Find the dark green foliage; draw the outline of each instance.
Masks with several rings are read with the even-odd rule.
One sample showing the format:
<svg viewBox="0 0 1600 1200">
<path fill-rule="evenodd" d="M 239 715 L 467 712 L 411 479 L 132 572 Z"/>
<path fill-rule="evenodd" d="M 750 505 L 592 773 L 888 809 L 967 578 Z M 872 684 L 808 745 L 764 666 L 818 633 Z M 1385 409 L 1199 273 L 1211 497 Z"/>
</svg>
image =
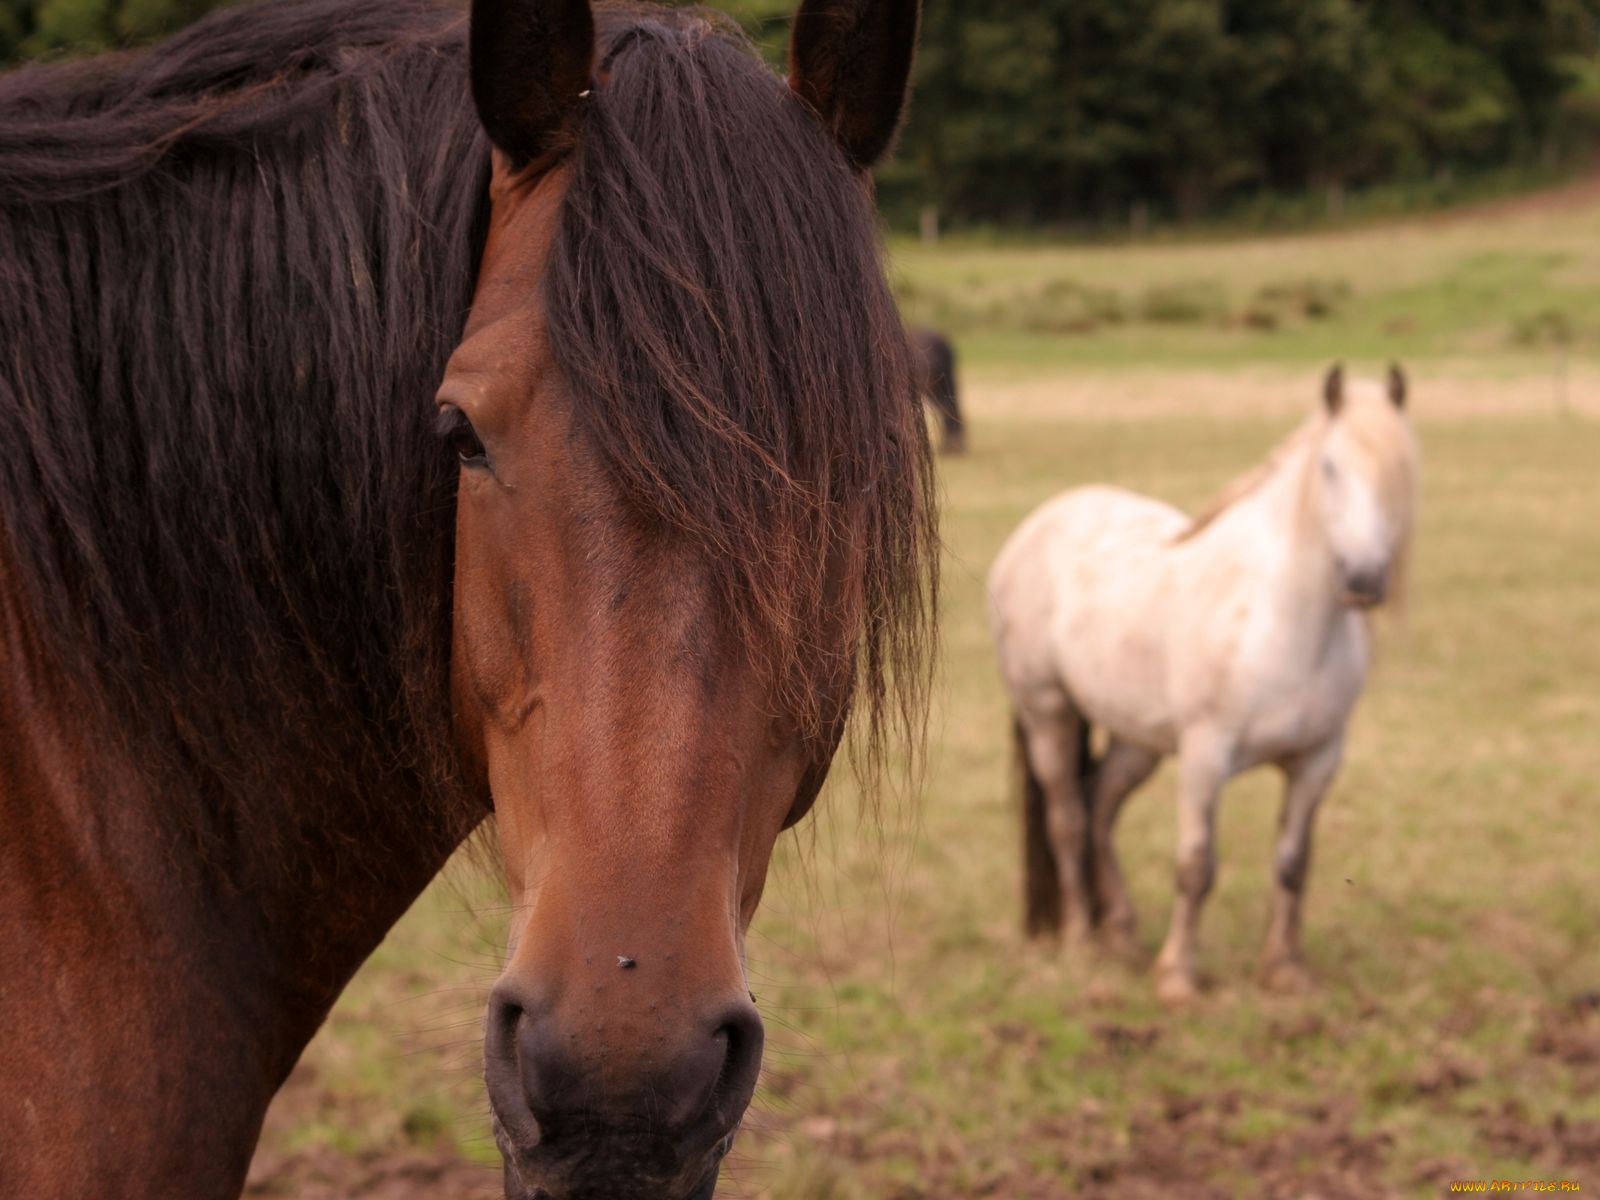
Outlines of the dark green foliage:
<svg viewBox="0 0 1600 1200">
<path fill-rule="evenodd" d="M 790 20 L 800 0 L 713 0 L 707 5 L 733 16 L 761 48 L 768 61 L 780 67 L 786 58 Z"/>
<path fill-rule="evenodd" d="M 150 40 L 176 30 L 219 5 L 219 0 L 0 0 L 0 62 L 10 59 L 51 54 L 55 52 L 84 53 Z"/>
<path fill-rule="evenodd" d="M 901 217 L 930 202 L 956 220 L 1064 224 L 1145 223 L 1151 216 L 1189 218 L 1252 193 L 1319 193 L 1326 209 L 1338 212 L 1346 187 L 1464 175 L 1516 163 L 1550 166 L 1588 152 L 1600 127 L 1600 0 L 1100 0 L 1048 0 L 979 9 L 950 0 L 928 0 L 917 92 L 899 161 L 883 181 L 886 206 Z"/>
</svg>

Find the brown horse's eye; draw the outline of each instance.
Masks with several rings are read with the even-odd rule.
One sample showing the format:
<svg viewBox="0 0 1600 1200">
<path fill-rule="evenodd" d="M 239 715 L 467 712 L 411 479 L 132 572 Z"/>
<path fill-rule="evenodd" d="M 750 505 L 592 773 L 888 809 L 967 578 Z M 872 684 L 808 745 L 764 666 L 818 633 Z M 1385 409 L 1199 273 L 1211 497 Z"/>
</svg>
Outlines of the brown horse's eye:
<svg viewBox="0 0 1600 1200">
<path fill-rule="evenodd" d="M 453 405 L 445 405 L 438 411 L 437 430 L 440 436 L 456 455 L 463 466 L 474 469 L 487 469 L 489 465 L 488 457 L 484 446 L 470 420 L 461 409 Z"/>
</svg>

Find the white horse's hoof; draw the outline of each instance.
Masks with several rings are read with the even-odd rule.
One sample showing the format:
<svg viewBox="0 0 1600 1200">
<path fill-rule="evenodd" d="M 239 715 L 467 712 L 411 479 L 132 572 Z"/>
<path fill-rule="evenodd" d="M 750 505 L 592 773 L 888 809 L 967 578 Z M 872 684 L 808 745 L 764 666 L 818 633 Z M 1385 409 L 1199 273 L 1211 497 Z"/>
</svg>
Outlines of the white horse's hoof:
<svg viewBox="0 0 1600 1200">
<path fill-rule="evenodd" d="M 1156 981 L 1156 993 L 1162 1003 L 1172 1007 L 1181 1007 L 1190 1005 L 1198 1001 L 1201 995 L 1196 979 L 1191 973 L 1174 969 L 1158 970 Z"/>
</svg>

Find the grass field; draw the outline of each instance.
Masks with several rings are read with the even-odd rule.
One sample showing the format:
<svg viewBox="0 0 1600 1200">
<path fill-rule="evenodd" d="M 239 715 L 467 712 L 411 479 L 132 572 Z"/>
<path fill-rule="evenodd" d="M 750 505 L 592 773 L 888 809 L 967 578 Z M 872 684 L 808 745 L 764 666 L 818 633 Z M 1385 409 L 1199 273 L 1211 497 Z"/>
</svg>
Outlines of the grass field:
<svg viewBox="0 0 1600 1200">
<path fill-rule="evenodd" d="M 908 240 L 896 247 L 896 280 L 909 318 L 943 328 L 960 338 L 970 358 L 1010 370 L 1092 366 L 1234 367 L 1242 363 L 1299 363 L 1338 357 L 1471 358 L 1518 372 L 1565 346 L 1572 354 L 1600 355 L 1600 181 L 1589 181 L 1537 196 L 1457 214 L 1315 234 L 1221 241 L 1149 241 L 1124 245 L 992 244 L 955 239 L 930 248 Z"/>
<path fill-rule="evenodd" d="M 1417 1197 L 1445 1194 L 1450 1179 L 1574 1179 L 1600 1189 L 1600 524 L 1600 207 L 1568 198 L 1398 227 L 1229 245 L 897 248 L 913 312 L 945 319 L 960 337 L 974 453 L 943 463 L 946 555 L 943 668 L 924 794 L 870 817 L 841 771 L 816 819 L 783 842 L 751 944 L 752 980 L 769 1025 L 766 1082 L 725 1177 L 725 1195 L 791 1200 L 983 1197 Z M 1192 506 L 1264 452 L 1313 401 L 1321 368 L 1338 356 L 1370 369 L 1392 356 L 1409 363 L 1426 475 L 1414 601 L 1405 627 L 1392 630 L 1354 726 L 1348 762 L 1320 816 L 1306 940 L 1319 990 L 1293 999 L 1261 994 L 1250 978 L 1265 926 L 1276 781 L 1262 773 L 1234 783 L 1221 809 L 1220 876 L 1202 927 L 1208 995 L 1193 1011 L 1163 1011 L 1143 970 L 1070 963 L 1019 936 L 1017 827 L 1009 786 L 1007 716 L 982 617 L 982 578 L 1000 542 L 1030 508 L 1065 485 L 1109 479 Z M 253 1193 L 324 1197 L 488 1196 L 497 1183 L 477 1067 L 478 1016 L 504 934 L 502 900 L 483 873 L 461 865 L 422 899 L 352 986 L 268 1120 Z M 1166 769 L 1128 807 L 1119 841 L 1153 956 L 1172 896 L 1173 778 Z M 1118 292 L 1124 316 L 1074 331 L 1030 322 L 1027 296 L 1082 287 Z M 1331 310 L 1244 325 L 1237 313 L 1271 283 L 1321 279 Z M 1189 286 L 1224 298 L 1198 318 L 1148 319 L 1152 292 Z"/>
</svg>

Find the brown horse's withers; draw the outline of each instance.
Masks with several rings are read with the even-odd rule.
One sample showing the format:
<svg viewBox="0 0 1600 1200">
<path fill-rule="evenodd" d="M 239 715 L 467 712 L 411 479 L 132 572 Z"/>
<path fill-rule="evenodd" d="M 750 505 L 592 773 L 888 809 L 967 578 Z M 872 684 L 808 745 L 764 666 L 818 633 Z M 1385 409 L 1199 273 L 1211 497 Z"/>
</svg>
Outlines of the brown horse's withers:
<svg viewBox="0 0 1600 1200">
<path fill-rule="evenodd" d="M 0 1193 L 215 1198 L 236 1194 L 266 1103 L 352 971 L 493 800 L 515 911 L 510 959 L 489 1006 L 485 1069 L 511 1196 L 680 1199 L 708 1195 L 759 1068 L 762 1029 L 743 980 L 742 944 L 776 835 L 815 799 L 852 704 L 871 718 L 911 713 L 918 700 L 933 545 L 926 451 L 901 330 L 881 274 L 866 170 L 892 139 L 910 62 L 914 2 L 807 2 L 798 18 L 788 87 L 703 14 L 537 0 L 476 5 L 469 73 L 455 19 L 422 3 L 351 5 L 300 0 L 215 18 L 168 47 L 109 72 L 30 73 L 0 84 L 29 136 L 0 140 L 0 264 L 28 285 L 0 305 L 12 361 L 0 365 L 0 395 L 17 434 L 0 452 L 6 559 L 6 703 L 1 705 L 0 1044 L 22 1071 L 1 1081 Z M 494 158 L 469 126 L 468 79 Z"/>
</svg>

